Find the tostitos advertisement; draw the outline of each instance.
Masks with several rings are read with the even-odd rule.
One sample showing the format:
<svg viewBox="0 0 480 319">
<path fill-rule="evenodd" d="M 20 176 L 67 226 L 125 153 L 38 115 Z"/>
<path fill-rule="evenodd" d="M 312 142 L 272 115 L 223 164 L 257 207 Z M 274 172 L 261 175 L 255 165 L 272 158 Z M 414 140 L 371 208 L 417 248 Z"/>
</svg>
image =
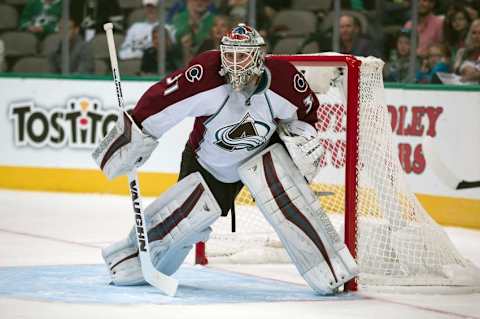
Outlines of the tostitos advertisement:
<svg viewBox="0 0 480 319">
<path fill-rule="evenodd" d="M 0 109 L 3 115 L 0 119 L 1 156 L 0 161 L 0 188 L 58 191 L 127 193 L 126 179 L 107 181 L 98 169 L 91 156 L 92 151 L 117 120 L 117 101 L 112 80 L 86 79 L 28 78 L 4 76 L 0 78 Z M 409 186 L 429 212 L 436 211 L 432 214 L 437 221 L 446 224 L 480 228 L 480 123 L 480 88 L 464 87 L 427 87 L 415 86 L 387 88 L 385 96 L 395 149 Z M 146 164 L 139 170 L 144 195 L 156 196 L 175 182 L 180 163 L 181 154 L 193 124 L 193 119 L 187 119 L 168 132 L 159 140 L 160 144 Z M 324 104 L 325 109 L 330 107 L 330 124 L 322 130 L 330 137 L 325 141 L 340 149 L 345 148 L 345 110 L 344 106 Z M 149 81 L 121 81 L 126 106 L 133 107 L 145 90 L 155 82 Z M 344 170 L 344 152 L 338 151 L 324 157 L 322 164 L 329 173 L 332 180 L 339 179 L 336 170 Z"/>
</svg>

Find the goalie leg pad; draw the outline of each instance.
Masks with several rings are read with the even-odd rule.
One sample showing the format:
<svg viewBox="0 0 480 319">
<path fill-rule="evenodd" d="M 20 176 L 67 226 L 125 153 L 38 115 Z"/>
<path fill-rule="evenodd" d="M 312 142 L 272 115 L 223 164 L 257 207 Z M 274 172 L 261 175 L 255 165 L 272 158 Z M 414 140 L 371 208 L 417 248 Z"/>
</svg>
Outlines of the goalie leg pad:
<svg viewBox="0 0 480 319">
<path fill-rule="evenodd" d="M 239 174 L 243 183 L 247 185 L 259 208 L 262 213 L 275 230 L 296 267 L 312 289 L 321 294 L 330 294 L 336 292 L 338 287 L 357 275 L 359 271 L 356 263 L 336 231 L 300 172 L 282 146 L 276 143 L 242 165 L 239 169 Z"/>
<path fill-rule="evenodd" d="M 208 240 L 211 230 L 210 226 L 221 216 L 221 209 L 200 173 L 191 174 L 180 181 L 148 206 L 145 210 L 145 220 L 152 262 L 156 269 L 167 275 L 173 274 L 181 265 L 195 243 Z M 127 239 L 104 249 L 102 253 L 111 273 L 113 283 L 119 285 L 143 283 L 143 276 L 138 280 L 141 273 L 135 230 L 133 227 Z M 127 267 L 127 262 L 132 269 Z M 126 259 L 127 255 L 132 257 Z"/>
<path fill-rule="evenodd" d="M 144 280 L 138 255 L 138 250 L 136 246 L 136 239 L 129 237 L 113 244 L 103 249 L 102 250 L 102 255 L 109 270 L 112 281 L 115 285 L 125 286 L 146 284 L 145 280 Z"/>
</svg>

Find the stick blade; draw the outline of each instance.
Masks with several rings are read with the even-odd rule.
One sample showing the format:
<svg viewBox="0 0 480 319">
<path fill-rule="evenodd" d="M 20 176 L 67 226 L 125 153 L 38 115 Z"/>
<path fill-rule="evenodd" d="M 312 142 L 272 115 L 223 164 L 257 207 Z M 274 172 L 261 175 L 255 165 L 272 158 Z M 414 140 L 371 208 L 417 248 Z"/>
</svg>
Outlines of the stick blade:
<svg viewBox="0 0 480 319">
<path fill-rule="evenodd" d="M 173 297 L 176 295 L 177 288 L 178 288 L 178 281 L 160 272 L 155 272 L 148 275 L 144 275 L 147 282 L 161 291 L 167 295 Z"/>
<path fill-rule="evenodd" d="M 164 274 L 156 269 L 151 262 L 150 258 L 144 254 L 148 254 L 148 252 L 144 253 L 142 252 L 140 255 L 141 266 L 143 275 L 146 281 L 151 285 L 157 288 L 164 293 L 169 296 L 175 296 L 178 286 L 178 281 L 173 278 L 169 276 Z"/>
<path fill-rule="evenodd" d="M 479 188 L 480 188 L 480 181 L 466 181 L 464 180 L 460 182 L 457 187 L 458 190 L 462 189 Z"/>
<path fill-rule="evenodd" d="M 449 187 L 454 190 L 458 189 L 459 184 L 462 180 L 454 175 L 454 173 L 443 163 L 438 154 L 433 143 L 433 139 L 427 136 L 422 143 L 423 152 L 425 156 L 428 166 L 432 169 L 435 174 L 443 183 Z"/>
</svg>

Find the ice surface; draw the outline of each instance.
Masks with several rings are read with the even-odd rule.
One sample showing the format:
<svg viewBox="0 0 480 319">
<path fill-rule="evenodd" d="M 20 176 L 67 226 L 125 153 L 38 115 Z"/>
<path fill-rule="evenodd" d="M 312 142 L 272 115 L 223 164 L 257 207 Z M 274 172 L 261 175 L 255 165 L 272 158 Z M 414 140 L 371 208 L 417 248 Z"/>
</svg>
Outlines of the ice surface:
<svg viewBox="0 0 480 319">
<path fill-rule="evenodd" d="M 331 296 L 319 296 L 306 286 L 292 283 L 199 266 L 183 265 L 174 276 L 180 283 L 176 296 L 172 297 L 164 295 L 158 290 L 150 285 L 138 286 L 120 286 L 109 285 L 109 277 L 104 265 L 59 265 L 53 266 L 0 267 L 0 296 L 12 298 L 33 299 L 45 301 L 56 301 L 72 303 L 127 304 L 204 304 L 272 302 L 283 301 L 347 300 L 363 299 L 359 294 L 348 293 Z"/>
<path fill-rule="evenodd" d="M 138 287 L 120 288 L 108 285 L 108 276 L 102 265 L 100 250 L 102 246 L 126 236 L 134 220 L 128 196 L 108 196 L 104 195 L 21 192 L 1 190 L 0 196 L 0 318 L 164 318 L 260 318 L 264 319 L 301 318 L 371 318 L 383 316 L 390 318 L 480 318 L 480 294 L 450 295 L 410 295 L 359 293 L 330 297 L 314 296 L 291 265 L 228 265 L 221 269 L 193 267 L 187 263 L 177 275 L 180 280 L 180 295 L 173 302 L 150 287 Z M 461 254 L 480 266 L 480 231 L 457 228 L 446 228 L 447 232 Z M 146 204 L 153 199 L 144 199 Z"/>
</svg>

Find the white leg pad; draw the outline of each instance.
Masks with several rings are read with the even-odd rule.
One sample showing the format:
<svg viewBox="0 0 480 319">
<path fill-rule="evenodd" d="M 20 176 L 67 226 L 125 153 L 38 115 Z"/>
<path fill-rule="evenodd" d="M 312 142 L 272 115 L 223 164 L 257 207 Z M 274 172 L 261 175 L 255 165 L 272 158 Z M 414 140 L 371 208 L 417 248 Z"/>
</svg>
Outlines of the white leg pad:
<svg viewBox="0 0 480 319">
<path fill-rule="evenodd" d="M 146 284 L 145 280 L 144 280 L 138 255 L 138 250 L 135 244 L 136 240 L 131 240 L 130 235 L 129 237 L 113 244 L 103 249 L 102 250 L 102 255 L 109 270 L 112 281 L 114 284 L 123 286 L 126 285 L 139 285 Z"/>
<path fill-rule="evenodd" d="M 149 205 L 145 210 L 146 226 L 152 262 L 156 269 L 167 275 L 173 274 L 181 265 L 195 243 L 208 240 L 211 230 L 210 226 L 221 216 L 221 209 L 200 173 L 193 173 L 183 179 Z M 135 229 L 131 230 L 128 238 L 103 249 L 102 254 L 111 272 L 113 283 L 119 285 L 144 284 L 139 261 Z"/>
<path fill-rule="evenodd" d="M 348 250 L 331 223 L 328 217 L 319 204 L 318 200 L 285 150 L 280 144 L 274 144 L 242 165 L 239 169 L 239 174 L 244 184 L 248 187 L 260 210 L 265 217 L 274 228 L 296 267 L 312 289 L 321 294 L 331 294 L 336 292 L 338 287 L 359 274 L 358 267 Z"/>
</svg>

